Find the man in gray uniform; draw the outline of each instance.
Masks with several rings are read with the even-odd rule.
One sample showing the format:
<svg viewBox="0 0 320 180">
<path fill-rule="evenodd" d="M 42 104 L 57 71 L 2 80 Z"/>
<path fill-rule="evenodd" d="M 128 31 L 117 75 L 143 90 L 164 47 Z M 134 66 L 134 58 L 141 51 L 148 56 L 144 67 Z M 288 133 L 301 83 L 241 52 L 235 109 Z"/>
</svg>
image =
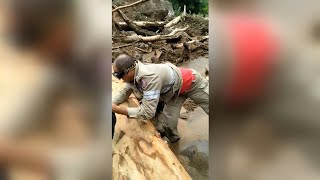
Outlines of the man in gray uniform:
<svg viewBox="0 0 320 180">
<path fill-rule="evenodd" d="M 155 117 L 156 112 L 159 101 L 166 102 L 163 111 L 158 117 L 155 125 L 160 134 L 168 138 L 172 144 L 180 139 L 177 129 L 178 118 L 183 104 L 188 97 L 194 101 L 198 105 L 208 114 L 209 112 L 209 82 L 197 72 L 195 70 L 179 68 L 170 63 L 160 64 L 145 64 L 135 60 L 131 56 L 125 55 L 120 55 L 115 61 L 113 65 L 114 76 L 119 79 L 123 79 L 126 84 L 124 88 L 114 97 L 113 102 L 112 111 L 115 113 L 126 115 L 132 118 L 139 118 L 147 120 Z M 142 95 L 141 105 L 138 107 L 119 107 L 118 105 L 125 101 L 133 92 L 137 92 Z"/>
</svg>

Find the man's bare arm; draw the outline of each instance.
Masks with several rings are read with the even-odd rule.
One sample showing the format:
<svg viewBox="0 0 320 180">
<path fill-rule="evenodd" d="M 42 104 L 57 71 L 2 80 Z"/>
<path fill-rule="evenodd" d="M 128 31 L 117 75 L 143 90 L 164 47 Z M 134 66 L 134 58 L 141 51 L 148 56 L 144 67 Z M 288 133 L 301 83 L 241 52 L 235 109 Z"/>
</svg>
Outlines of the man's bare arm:
<svg viewBox="0 0 320 180">
<path fill-rule="evenodd" d="M 112 106 L 112 112 L 119 114 L 125 115 L 128 116 L 128 112 L 126 107 L 121 107 L 114 104 Z"/>
</svg>

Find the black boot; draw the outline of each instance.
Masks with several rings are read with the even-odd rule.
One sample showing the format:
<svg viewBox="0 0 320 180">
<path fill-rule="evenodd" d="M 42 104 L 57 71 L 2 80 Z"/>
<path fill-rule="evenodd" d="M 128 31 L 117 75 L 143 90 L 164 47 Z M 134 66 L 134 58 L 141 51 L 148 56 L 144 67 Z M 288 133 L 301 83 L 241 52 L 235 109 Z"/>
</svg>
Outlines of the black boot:
<svg viewBox="0 0 320 180">
<path fill-rule="evenodd" d="M 180 136 L 176 134 L 174 134 L 170 128 L 166 127 L 164 127 L 162 131 L 157 130 L 160 132 L 162 138 L 165 137 L 171 142 L 169 143 L 175 143 L 179 141 L 180 140 Z"/>
</svg>

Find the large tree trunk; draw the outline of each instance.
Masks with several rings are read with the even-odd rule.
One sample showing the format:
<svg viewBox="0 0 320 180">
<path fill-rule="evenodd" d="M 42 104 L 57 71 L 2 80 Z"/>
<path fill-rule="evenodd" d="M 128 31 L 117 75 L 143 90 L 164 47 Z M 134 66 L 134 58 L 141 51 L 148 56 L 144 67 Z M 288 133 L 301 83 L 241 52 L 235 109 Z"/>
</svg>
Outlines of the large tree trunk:
<svg viewBox="0 0 320 180">
<path fill-rule="evenodd" d="M 184 31 L 189 27 L 187 25 L 187 27 L 180 29 L 174 29 L 171 33 L 164 35 L 158 35 L 143 37 L 145 36 L 135 35 L 137 34 L 133 35 L 124 37 L 116 38 L 113 40 L 126 43 L 139 42 L 139 41 L 146 42 L 160 41 L 163 40 L 177 39 L 182 37 L 182 35 L 186 36 Z"/>
<path fill-rule="evenodd" d="M 192 179 L 165 142 L 157 135 L 158 133 L 150 121 L 144 121 L 128 118 L 122 115 L 117 115 L 116 133 L 114 138 L 113 151 L 113 179 L 126 179 L 126 178 L 143 180 L 146 179 L 155 180 L 160 179 L 181 180 Z M 122 106 L 137 106 L 137 101 L 131 98 L 127 102 L 122 104 Z M 122 83 L 113 82 L 113 91 L 116 92 L 122 85 Z"/>
</svg>

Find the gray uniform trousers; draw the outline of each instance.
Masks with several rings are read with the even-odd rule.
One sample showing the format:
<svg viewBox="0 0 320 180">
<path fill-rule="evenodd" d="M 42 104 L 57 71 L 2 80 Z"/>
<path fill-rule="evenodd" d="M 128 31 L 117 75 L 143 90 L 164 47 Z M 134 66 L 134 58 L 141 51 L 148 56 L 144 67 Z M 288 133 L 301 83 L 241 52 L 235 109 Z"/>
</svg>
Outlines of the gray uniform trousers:
<svg viewBox="0 0 320 180">
<path fill-rule="evenodd" d="M 209 84 L 208 80 L 203 77 L 200 73 L 196 72 L 195 73 L 196 80 L 193 82 L 189 91 L 183 94 L 178 96 L 177 98 L 173 98 L 166 103 L 162 113 L 161 113 L 156 117 L 155 124 L 156 129 L 162 134 L 160 135 L 166 136 L 172 143 L 178 141 L 180 138 L 179 134 L 177 130 L 178 121 L 180 114 L 181 109 L 186 99 L 189 98 L 196 104 L 200 106 L 208 115 L 209 113 Z"/>
</svg>

